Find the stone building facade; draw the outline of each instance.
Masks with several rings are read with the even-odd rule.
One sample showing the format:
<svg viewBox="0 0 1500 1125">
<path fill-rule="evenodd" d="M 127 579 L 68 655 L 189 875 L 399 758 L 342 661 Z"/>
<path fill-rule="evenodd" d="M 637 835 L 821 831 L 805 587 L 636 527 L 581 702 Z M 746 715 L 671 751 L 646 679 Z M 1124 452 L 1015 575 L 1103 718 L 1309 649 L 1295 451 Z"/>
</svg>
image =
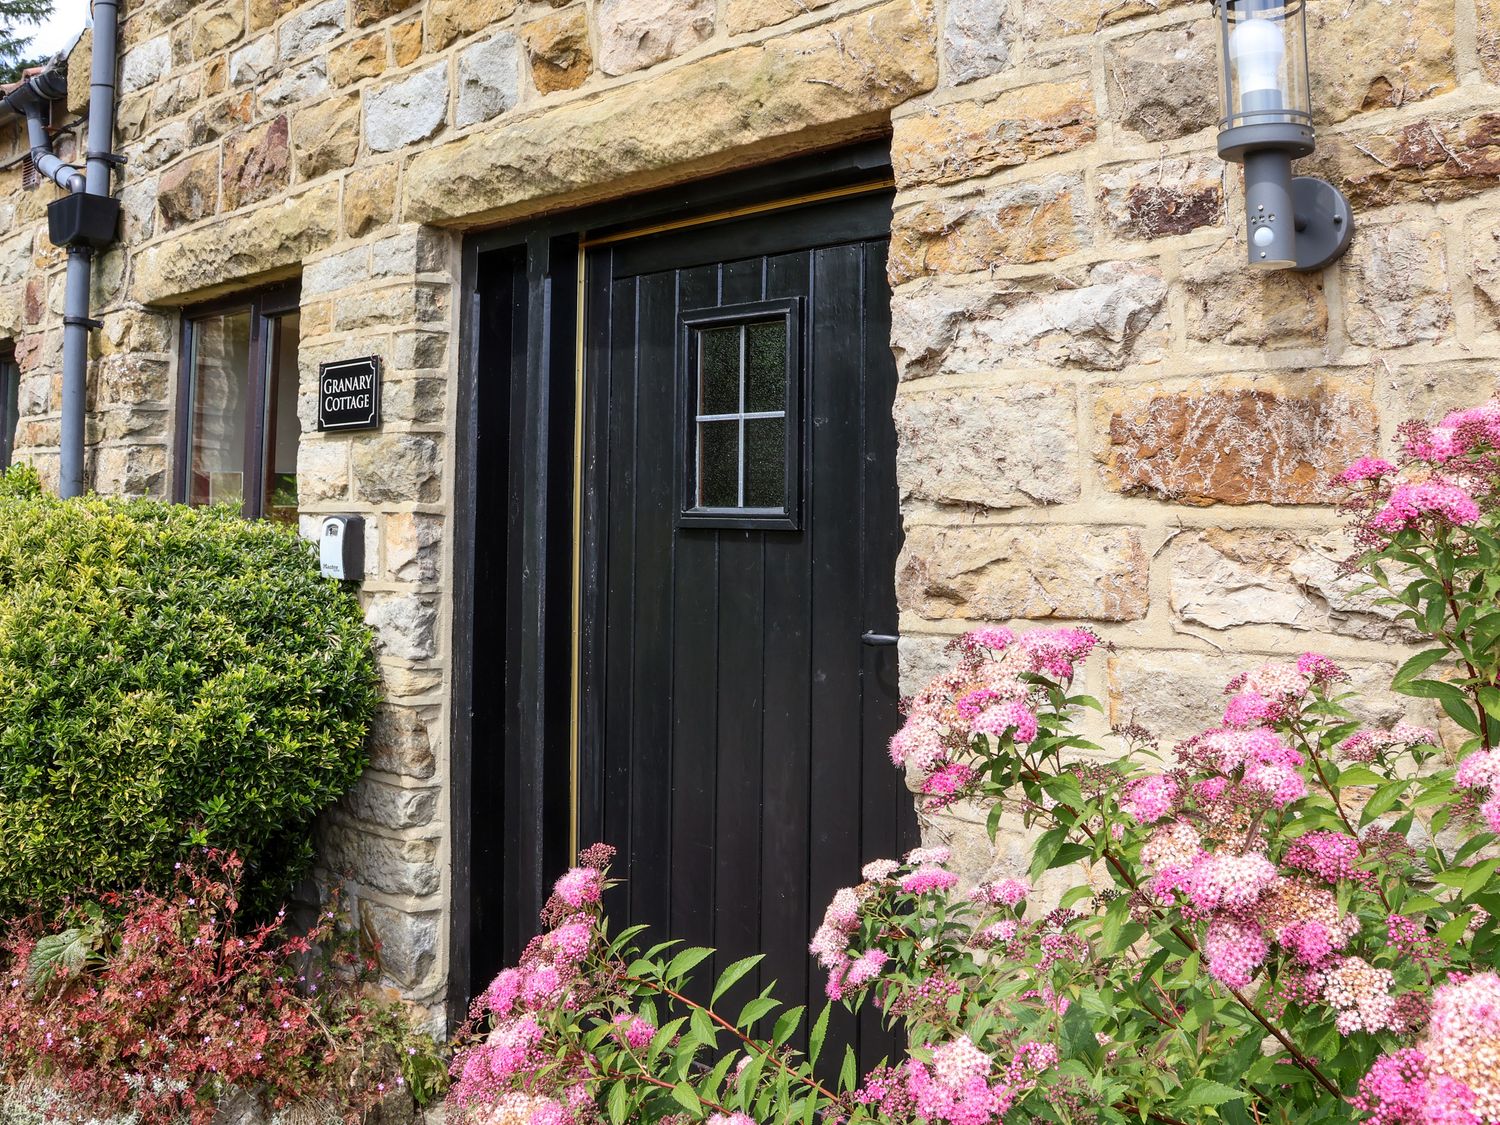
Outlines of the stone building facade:
<svg viewBox="0 0 1500 1125">
<path fill-rule="evenodd" d="M 375 352 L 386 365 L 382 428 L 354 436 L 313 432 L 314 397 L 304 389 L 296 467 L 301 517 L 356 511 L 367 518 L 367 615 L 378 634 L 387 695 L 367 776 L 325 827 L 327 866 L 349 872 L 362 919 L 382 937 L 390 985 L 438 1011 L 447 979 L 449 902 L 448 762 L 460 261 L 463 233 L 888 134 L 896 186 L 890 263 L 904 544 L 898 575 L 904 682 L 914 686 L 939 664 L 943 640 L 981 621 L 1093 621 L 1114 647 L 1087 685 L 1117 720 L 1139 720 L 1169 739 L 1207 721 L 1221 683 L 1247 662 L 1316 647 L 1348 663 L 1358 683 L 1378 686 L 1400 656 L 1401 635 L 1342 579 L 1330 473 L 1391 437 L 1398 421 L 1490 397 L 1500 356 L 1500 4 L 1495 0 L 1317 0 L 1309 17 L 1319 149 L 1306 163 L 1345 190 L 1359 223 L 1349 255 L 1319 275 L 1245 269 L 1238 169 L 1216 158 L 1216 35 L 1207 3 L 1136 0 L 130 0 L 124 7 L 117 145 L 123 153 L 123 240 L 96 262 L 87 467 L 99 492 L 171 495 L 184 307 L 264 283 L 300 276 L 297 356 L 305 389 L 323 359 Z M 0 323 L 19 370 L 17 456 L 56 478 L 64 256 L 48 242 L 44 209 L 53 189 L 22 189 L 22 134 L 0 125 Z M 973 871 L 993 861 L 978 817 L 955 809 L 926 828 L 956 841 Z M 71 112 L 87 98 L 87 38 L 71 57 Z M 1016 863 L 1019 846 L 1005 839 L 995 863 Z"/>
</svg>

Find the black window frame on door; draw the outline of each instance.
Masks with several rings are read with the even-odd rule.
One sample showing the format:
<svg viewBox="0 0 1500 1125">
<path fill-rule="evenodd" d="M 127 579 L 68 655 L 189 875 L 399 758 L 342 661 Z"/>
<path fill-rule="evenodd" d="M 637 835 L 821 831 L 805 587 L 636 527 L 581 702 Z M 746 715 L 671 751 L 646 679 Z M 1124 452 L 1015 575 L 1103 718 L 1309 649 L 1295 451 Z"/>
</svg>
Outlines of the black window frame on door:
<svg viewBox="0 0 1500 1125">
<path fill-rule="evenodd" d="M 566 815 L 578 807 L 570 739 L 587 700 L 573 696 L 585 625 L 575 618 L 575 579 L 581 600 L 601 581 L 587 555 L 574 573 L 583 516 L 574 480 L 590 472 L 583 434 L 586 407 L 578 401 L 581 354 L 591 343 L 578 335 L 584 247 L 654 222 L 670 226 L 686 215 L 754 213 L 792 197 L 837 193 L 891 177 L 887 136 L 843 148 L 470 235 L 464 241 L 461 279 L 460 370 L 455 447 L 453 670 L 449 780 L 453 900 L 449 942 L 449 1017 L 461 1022 L 471 1000 L 534 930 L 535 918 L 577 840 Z M 502 296 L 509 315 L 487 322 L 485 296 Z M 503 897 L 500 911 L 484 899 L 497 893 Z"/>
<path fill-rule="evenodd" d="M 13 347 L 8 344 L 0 344 L 0 472 L 9 467 L 14 454 L 14 446 L 19 420 L 19 388 L 20 374 Z"/>
<path fill-rule="evenodd" d="M 193 469 L 198 335 L 203 321 L 242 313 L 249 317 L 249 344 L 246 393 L 247 412 L 242 461 L 241 514 L 249 520 L 267 516 L 266 486 L 275 445 L 274 415 L 278 380 L 287 375 L 279 369 L 279 335 L 282 319 L 300 312 L 300 278 L 183 308 L 181 319 L 176 421 L 173 445 L 174 468 L 173 499 L 180 503 L 194 503 L 190 488 Z"/>
</svg>

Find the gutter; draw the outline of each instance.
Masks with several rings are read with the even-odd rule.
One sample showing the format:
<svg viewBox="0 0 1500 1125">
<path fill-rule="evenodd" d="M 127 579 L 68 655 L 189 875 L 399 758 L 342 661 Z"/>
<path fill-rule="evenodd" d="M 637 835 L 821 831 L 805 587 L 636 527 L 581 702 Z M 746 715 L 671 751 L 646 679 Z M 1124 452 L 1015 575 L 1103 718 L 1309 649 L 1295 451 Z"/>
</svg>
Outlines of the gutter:
<svg viewBox="0 0 1500 1125">
<path fill-rule="evenodd" d="M 115 106 L 118 0 L 94 0 L 94 30 L 84 169 L 65 163 L 53 153 L 46 127 L 49 104 L 67 95 L 66 72 L 59 69 L 60 57 L 0 99 L 0 121 L 6 111 L 26 119 L 33 161 L 39 172 L 70 194 L 48 205 L 50 241 L 68 250 L 64 306 L 64 340 L 59 479 L 59 494 L 66 499 L 83 494 L 84 433 L 89 333 L 104 326 L 88 314 L 93 253 L 115 242 L 120 204 L 112 195 L 111 167 L 125 161 L 112 151 Z"/>
</svg>

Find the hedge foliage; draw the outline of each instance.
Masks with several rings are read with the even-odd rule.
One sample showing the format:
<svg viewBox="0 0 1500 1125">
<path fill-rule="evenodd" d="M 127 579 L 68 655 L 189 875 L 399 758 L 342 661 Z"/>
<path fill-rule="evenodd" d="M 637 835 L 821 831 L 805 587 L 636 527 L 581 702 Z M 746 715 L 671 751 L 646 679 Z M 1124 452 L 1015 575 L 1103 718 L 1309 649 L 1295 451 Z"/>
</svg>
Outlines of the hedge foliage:
<svg viewBox="0 0 1500 1125">
<path fill-rule="evenodd" d="M 63 501 L 44 495 L 29 468 L 0 475 L 0 913 L 57 909 L 64 896 L 144 886 L 170 887 L 174 863 L 196 844 L 237 851 L 247 864 L 250 909 L 267 909 L 286 891 L 309 857 L 312 819 L 351 785 L 364 765 L 366 737 L 379 695 L 371 639 L 354 596 L 316 573 L 309 548 L 290 527 L 244 521 L 225 510 L 197 510 L 154 502 L 87 498 Z"/>
</svg>

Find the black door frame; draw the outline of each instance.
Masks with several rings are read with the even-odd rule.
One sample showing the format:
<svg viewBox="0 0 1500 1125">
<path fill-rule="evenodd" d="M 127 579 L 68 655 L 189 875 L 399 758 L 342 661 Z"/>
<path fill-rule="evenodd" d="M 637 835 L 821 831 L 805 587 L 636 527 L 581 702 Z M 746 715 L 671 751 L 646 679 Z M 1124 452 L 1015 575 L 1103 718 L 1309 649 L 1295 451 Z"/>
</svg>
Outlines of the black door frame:
<svg viewBox="0 0 1500 1125">
<path fill-rule="evenodd" d="M 462 1020 L 486 970 L 471 948 L 480 931 L 479 895 L 494 893 L 493 864 L 501 867 L 506 956 L 513 959 L 547 897 L 547 878 L 573 845 L 574 718 L 583 702 L 575 697 L 579 652 L 577 555 L 583 499 L 575 493 L 585 415 L 577 395 L 582 326 L 580 312 L 583 247 L 713 217 L 739 217 L 872 184 L 890 185 L 889 142 L 885 139 L 465 237 L 462 251 L 454 525 L 454 624 L 449 787 L 453 886 L 449 948 L 448 1007 L 451 1022 Z M 510 471 L 506 512 L 505 638 L 500 672 L 503 685 L 503 762 L 475 761 L 475 659 L 496 644 L 474 636 L 475 605 L 496 592 L 475 590 L 482 451 L 493 448 L 502 435 L 481 431 L 481 377 L 485 370 L 510 372 L 505 442 Z M 508 327 L 484 327 L 483 300 L 491 292 L 509 293 L 514 306 Z M 483 816 L 475 806 L 498 785 L 504 797 Z M 564 798 L 571 810 L 561 844 L 557 822 Z"/>
</svg>

